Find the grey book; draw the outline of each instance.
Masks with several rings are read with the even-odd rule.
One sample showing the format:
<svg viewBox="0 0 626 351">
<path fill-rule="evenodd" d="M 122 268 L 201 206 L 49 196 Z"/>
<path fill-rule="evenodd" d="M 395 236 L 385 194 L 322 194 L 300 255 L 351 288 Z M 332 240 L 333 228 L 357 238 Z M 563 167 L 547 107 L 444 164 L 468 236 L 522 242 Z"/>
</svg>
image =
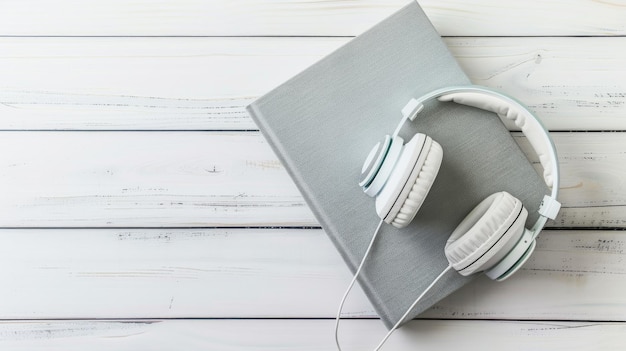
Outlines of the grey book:
<svg viewBox="0 0 626 351">
<path fill-rule="evenodd" d="M 372 146 L 394 130 L 401 117 L 400 111 L 409 100 L 441 87 L 471 84 L 419 6 L 412 3 L 251 104 L 248 111 L 291 176 L 322 227 L 334 244 L 351 271 L 355 271 L 380 220 L 375 213 L 374 200 L 363 193 L 358 184 L 362 164 Z M 547 188 L 498 117 L 493 113 L 452 103 L 433 102 L 400 134 L 407 140 L 418 131 L 429 135 L 440 143 L 444 151 L 443 162 L 437 178 L 419 213 L 407 228 L 399 229 L 385 224 L 359 279 L 362 288 L 386 326 L 390 328 L 418 296 L 448 264 L 444 254 L 444 246 L 450 234 L 470 210 L 490 194 L 504 190 L 519 198 L 529 211 L 527 225 L 537 221 L 536 211 Z M 451 271 L 426 295 L 409 316 L 414 317 L 471 280 Z"/>
</svg>

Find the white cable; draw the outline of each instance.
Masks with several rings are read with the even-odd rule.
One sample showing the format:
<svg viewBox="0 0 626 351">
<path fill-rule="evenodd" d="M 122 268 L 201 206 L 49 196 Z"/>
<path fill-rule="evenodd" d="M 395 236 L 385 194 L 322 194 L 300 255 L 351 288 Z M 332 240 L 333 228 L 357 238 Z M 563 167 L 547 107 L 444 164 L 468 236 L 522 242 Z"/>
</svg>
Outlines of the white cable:
<svg viewBox="0 0 626 351">
<path fill-rule="evenodd" d="M 398 327 L 404 320 L 417 304 L 430 289 L 453 267 L 450 264 L 444 271 L 440 273 L 434 281 L 424 290 L 407 310 L 404 314 L 382 340 L 375 349 L 374 351 L 378 351 L 384 344 L 391 335 Z"/>
<path fill-rule="evenodd" d="M 341 300 L 335 321 L 335 340 L 338 351 L 341 351 L 338 335 L 339 322 L 340 322 L 342 310 L 345 302 L 357 278 L 360 273 L 378 235 L 381 227 L 384 221 L 381 219 L 375 231 L 363 257 L 350 283 Z M 417 298 L 393 327 L 385 336 L 375 349 L 374 351 L 378 351 L 384 344 L 391 335 L 399 326 L 418 303 L 453 266 L 449 265 L 431 283 Z"/>
<path fill-rule="evenodd" d="M 341 349 L 338 338 L 338 331 L 339 323 L 341 316 L 342 309 L 347 297 L 353 286 L 360 272 L 364 265 L 365 261 L 369 254 L 377 237 L 381 227 L 384 222 L 385 221 L 381 220 L 376 229 L 374 233 L 367 249 L 359 265 L 357 270 L 354 275 L 353 278 L 344 294 L 339 306 L 335 322 L 335 339 L 336 345 L 338 350 L 341 351 Z"/>
</svg>

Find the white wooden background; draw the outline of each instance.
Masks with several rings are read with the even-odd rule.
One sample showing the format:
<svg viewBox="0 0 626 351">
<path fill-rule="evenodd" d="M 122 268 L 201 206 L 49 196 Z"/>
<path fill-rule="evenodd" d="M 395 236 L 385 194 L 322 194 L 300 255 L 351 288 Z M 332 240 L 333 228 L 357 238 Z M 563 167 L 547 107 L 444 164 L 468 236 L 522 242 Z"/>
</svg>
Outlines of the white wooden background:
<svg viewBox="0 0 626 351">
<path fill-rule="evenodd" d="M 0 333 L 0 350 L 95 350 L 332 350 L 332 316 L 350 275 L 275 156 L 244 111 L 243 106 L 402 7 L 408 0 L 309 1 L 295 0 L 110 0 L 76 1 L 8 0 L 0 2 Z M 523 350 L 622 350 L 626 341 L 626 105 L 626 1 L 556 0 L 423 0 L 422 6 L 473 81 L 512 93 L 538 113 L 552 132 L 561 158 L 563 212 L 541 237 L 536 253 L 519 274 L 500 285 L 482 278 L 446 299 L 393 336 L 385 350 L 477 350 L 492 349 Z M 347 350 L 368 349 L 386 332 L 358 288 L 345 309 L 354 319 L 342 323 L 342 339 Z M 523 136 L 515 135 L 524 149 L 529 149 Z"/>
</svg>

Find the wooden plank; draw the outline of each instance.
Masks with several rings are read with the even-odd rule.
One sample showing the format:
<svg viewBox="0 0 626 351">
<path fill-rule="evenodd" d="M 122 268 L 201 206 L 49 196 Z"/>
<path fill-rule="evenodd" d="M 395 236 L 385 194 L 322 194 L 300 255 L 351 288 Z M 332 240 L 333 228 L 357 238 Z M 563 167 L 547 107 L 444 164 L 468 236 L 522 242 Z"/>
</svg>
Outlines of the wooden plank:
<svg viewBox="0 0 626 351">
<path fill-rule="evenodd" d="M 0 155 L 0 227 L 165 227 L 264 226 L 314 226 L 318 225 L 293 183 L 265 141 L 258 133 L 166 132 L 4 132 L 0 134 L 0 149 L 9 151 Z M 560 198 L 564 208 L 554 225 L 561 227 L 600 227 L 625 228 L 626 224 L 624 184 L 626 145 L 623 133 L 553 133 L 560 156 L 562 187 Z M 519 139 L 526 152 L 531 152 L 524 140 Z"/>
<path fill-rule="evenodd" d="M 322 230 L 231 229 L 4 229 L 0 231 L 0 279 L 8 284 L 0 292 L 0 319 L 104 318 L 334 318 L 338 303 L 351 277 L 343 262 Z M 423 316 L 431 318 L 476 319 L 572 320 L 605 320 L 624 321 L 626 314 L 625 250 L 626 236 L 622 231 L 546 231 L 539 237 L 537 249 L 527 264 L 513 278 L 497 284 L 483 277 L 442 301 Z M 372 317 L 376 315 L 360 289 L 356 288 L 345 305 L 346 317 Z"/>
<path fill-rule="evenodd" d="M 346 42 L 349 38 L 0 38 L 0 129 L 9 130 L 236 130 L 257 129 L 244 110 L 245 105 L 307 67 Z M 542 118 L 549 129 L 556 130 L 626 130 L 626 37 L 611 38 L 449 38 L 445 41 L 473 82 L 503 90 L 523 101 Z"/>
<path fill-rule="evenodd" d="M 214 230 L 192 229 L 188 230 L 172 229 L 153 230 L 133 229 L 105 230 L 82 229 L 76 230 L 4 230 L 0 231 L 0 239 L 3 243 L 0 270 L 2 276 L 11 288 L 0 290 L 2 305 L 0 319 L 49 318 L 181 318 L 286 316 L 299 317 L 318 314 L 312 306 L 336 299 L 339 291 L 349 277 L 336 252 L 321 230 L 296 230 L 222 229 Z M 361 306 L 368 304 L 358 291 L 355 295 Z M 330 288 L 333 293 L 322 291 L 320 287 Z"/>
<path fill-rule="evenodd" d="M 0 129 L 24 130 L 40 129 L 127 130 L 139 129 L 162 130 L 226 130 L 256 129 L 243 107 L 258 96 L 305 68 L 344 43 L 346 39 L 253 38 L 0 38 L 0 115 Z"/>
<path fill-rule="evenodd" d="M 288 176 L 259 133 L 224 134 L 220 133 L 153 132 L 6 132 L 0 139 L 0 149 L 16 151 L 1 156 L 0 191 L 3 195 L 0 204 L 1 226 L 10 227 L 159 227 L 248 226 L 280 224 L 301 225 L 316 225 L 311 213 Z"/>
<path fill-rule="evenodd" d="M 3 3 L 0 8 L 0 35 L 11 36 L 234 36 L 350 36 L 357 35 L 406 5 L 409 0 L 363 0 L 350 2 L 340 1 L 268 1 L 260 2 L 252 0 L 230 1 L 210 1 L 190 0 L 174 1 L 120 0 L 77 2 L 69 0 L 45 1 L 28 0 Z M 626 32 L 624 21 L 626 10 L 621 1 L 561 0 L 504 1 L 490 0 L 461 1 L 457 0 L 419 0 L 421 5 L 441 35 L 468 36 L 622 35 Z"/>
<path fill-rule="evenodd" d="M 335 348 L 332 332 L 332 320 L 161 320 L 103 321 L 82 321 L 54 321 L 0 322 L 0 348 L 14 350 L 112 350 L 184 350 L 188 351 L 221 350 L 264 350 L 282 348 L 292 350 L 330 350 Z M 457 321 L 424 320 L 412 322 L 396 332 L 382 350 L 445 350 L 461 349 L 469 351 L 483 351 L 487 338 L 490 348 L 512 350 L 619 350 L 623 345 L 626 326 L 622 323 L 550 322 Z M 343 322 L 340 336 L 343 349 L 373 349 L 387 331 L 377 319 Z"/>
</svg>

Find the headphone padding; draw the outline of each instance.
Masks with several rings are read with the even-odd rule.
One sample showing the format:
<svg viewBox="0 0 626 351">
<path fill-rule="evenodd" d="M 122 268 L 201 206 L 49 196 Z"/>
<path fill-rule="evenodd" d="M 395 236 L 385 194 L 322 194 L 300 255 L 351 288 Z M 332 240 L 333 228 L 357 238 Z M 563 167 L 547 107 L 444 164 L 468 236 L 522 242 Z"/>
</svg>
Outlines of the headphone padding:
<svg viewBox="0 0 626 351">
<path fill-rule="evenodd" d="M 468 275 L 488 269 L 499 262 L 521 238 L 528 213 L 520 201 L 505 191 L 493 194 L 485 199 L 473 210 L 467 216 L 457 227 L 448 240 L 445 247 L 445 254 L 450 264 L 462 275 Z"/>
<path fill-rule="evenodd" d="M 423 165 L 419 171 L 418 175 L 413 184 L 409 193 L 396 216 L 391 220 L 391 224 L 395 227 L 400 228 L 406 227 L 416 215 L 424 201 L 438 173 L 443 157 L 443 151 L 441 146 L 433 139 L 429 150 Z"/>
</svg>

